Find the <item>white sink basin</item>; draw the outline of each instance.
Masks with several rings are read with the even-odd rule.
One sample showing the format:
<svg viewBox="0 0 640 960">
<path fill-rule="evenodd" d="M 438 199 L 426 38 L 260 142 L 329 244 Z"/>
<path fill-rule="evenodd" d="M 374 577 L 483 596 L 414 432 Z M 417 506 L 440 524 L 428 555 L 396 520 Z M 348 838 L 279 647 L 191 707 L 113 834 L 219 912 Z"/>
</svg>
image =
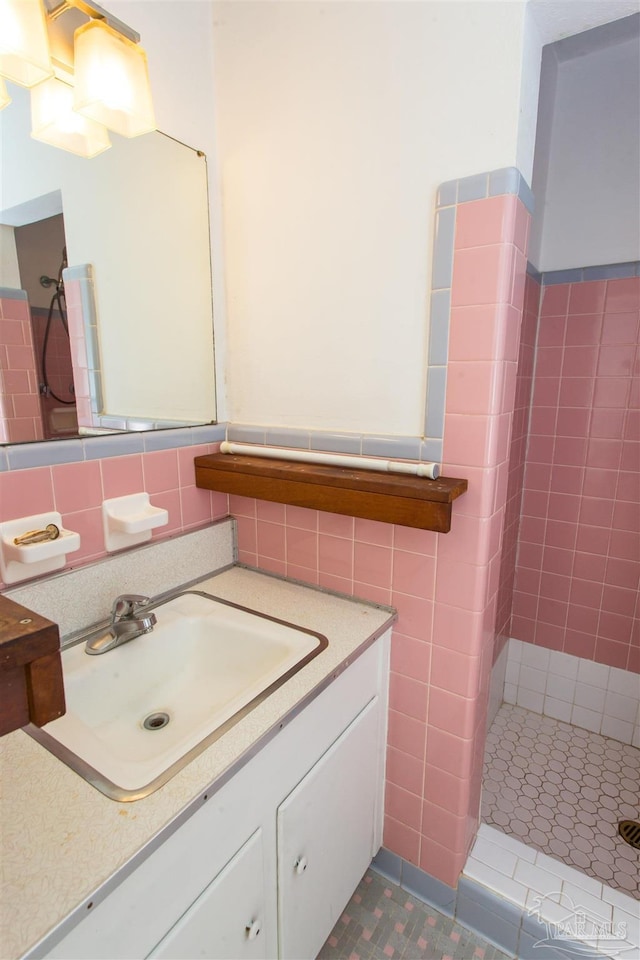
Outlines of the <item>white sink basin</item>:
<svg viewBox="0 0 640 960">
<path fill-rule="evenodd" d="M 183 766 L 327 646 L 327 640 L 320 635 L 200 593 L 186 592 L 153 608 L 158 622 L 152 631 L 99 656 L 88 656 L 83 641 L 62 651 L 67 713 L 41 729 L 31 726 L 26 730 L 47 748 L 108 796 L 120 800 L 136 800 L 161 786 Z"/>
</svg>

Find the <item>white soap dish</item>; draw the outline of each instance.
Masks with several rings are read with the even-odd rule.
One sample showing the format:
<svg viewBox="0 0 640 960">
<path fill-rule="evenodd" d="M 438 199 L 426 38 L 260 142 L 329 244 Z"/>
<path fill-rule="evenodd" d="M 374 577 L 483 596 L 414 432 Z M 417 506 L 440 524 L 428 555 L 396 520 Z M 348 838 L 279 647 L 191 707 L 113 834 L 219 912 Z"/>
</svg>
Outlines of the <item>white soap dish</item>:
<svg viewBox="0 0 640 960">
<path fill-rule="evenodd" d="M 7 584 L 15 583 L 61 569 L 66 565 L 66 554 L 78 550 L 80 546 L 80 534 L 62 528 L 62 519 L 60 513 L 50 512 L 3 522 L 0 526 L 0 577 Z M 14 542 L 16 537 L 21 537 L 29 531 L 44 530 L 50 523 L 59 528 L 59 535 L 56 539 L 42 540 L 38 542 L 18 544 Z"/>
<path fill-rule="evenodd" d="M 144 492 L 103 501 L 102 510 L 106 551 L 111 552 L 148 541 L 151 537 L 152 530 L 168 523 L 169 516 L 167 510 L 152 505 L 148 494 Z"/>
</svg>

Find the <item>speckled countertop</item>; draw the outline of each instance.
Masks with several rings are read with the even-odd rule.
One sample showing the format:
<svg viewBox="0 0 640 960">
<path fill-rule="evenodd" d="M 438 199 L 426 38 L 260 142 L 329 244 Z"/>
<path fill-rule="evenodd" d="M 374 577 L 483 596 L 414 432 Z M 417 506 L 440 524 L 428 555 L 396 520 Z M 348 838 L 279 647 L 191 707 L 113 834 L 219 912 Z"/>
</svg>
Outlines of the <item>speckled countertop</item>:
<svg viewBox="0 0 640 960">
<path fill-rule="evenodd" d="M 0 738 L 0 764 L 2 784 L 0 849 L 2 864 L 2 885 L 0 889 L 0 957 L 4 960 L 20 957 L 51 931 L 179 815 L 181 811 L 317 687 L 346 659 L 391 624 L 394 615 L 387 609 L 352 601 L 237 566 L 202 582 L 202 588 L 218 596 L 320 632 L 329 639 L 329 647 L 155 793 L 142 800 L 123 804 L 106 798 L 21 730 Z"/>
</svg>

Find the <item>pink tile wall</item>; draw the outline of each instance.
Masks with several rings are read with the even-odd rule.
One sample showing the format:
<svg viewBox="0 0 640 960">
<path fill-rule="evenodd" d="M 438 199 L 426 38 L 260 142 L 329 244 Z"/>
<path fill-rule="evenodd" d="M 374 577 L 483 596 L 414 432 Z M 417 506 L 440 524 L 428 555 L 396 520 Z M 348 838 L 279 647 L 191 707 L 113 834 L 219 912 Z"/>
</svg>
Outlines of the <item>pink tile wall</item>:
<svg viewBox="0 0 640 960">
<path fill-rule="evenodd" d="M 203 444 L 175 449 L 29 469 L 0 472 L 0 522 L 51 510 L 61 512 L 63 526 L 81 534 L 81 548 L 68 556 L 70 568 L 93 562 L 107 555 L 104 546 L 101 506 L 104 499 L 145 491 L 149 493 L 153 504 L 169 511 L 169 524 L 153 531 L 153 539 L 161 539 L 208 524 L 214 520 L 228 515 L 228 495 L 195 488 L 194 457 L 215 452 L 219 449 L 219 444 Z"/>
<path fill-rule="evenodd" d="M 511 620 L 524 476 L 534 364 L 540 294 L 540 283 L 527 274 L 525 285 L 524 305 L 515 390 L 513 421 L 509 459 L 508 481 L 501 561 L 496 628 L 496 641 L 494 649 L 494 662 L 498 657 L 511 633 Z"/>
<path fill-rule="evenodd" d="M 20 442 L 43 439 L 38 387 L 38 378 L 31 327 L 29 306 L 26 299 L 14 299 L 3 297 L 0 301 L 0 442 Z"/>
<path fill-rule="evenodd" d="M 499 197 L 460 204 L 457 211 L 443 470 L 444 475 L 469 478 L 469 491 L 455 503 L 452 531 L 445 535 L 231 496 L 230 511 L 237 518 L 240 560 L 267 570 L 396 607 L 399 615 L 392 641 L 384 846 L 446 883 L 455 886 L 477 827 L 488 689 L 495 636 L 501 541 L 508 477 L 508 457 L 525 274 L 528 214 L 516 197 Z"/>
<path fill-rule="evenodd" d="M 640 642 L 638 594 L 640 571 L 640 361 L 638 339 L 640 328 L 640 278 L 545 286 L 540 311 L 536 368 L 531 413 L 531 432 L 526 464 L 518 563 L 511 632 L 516 638 L 620 668 L 640 671 Z"/>
<path fill-rule="evenodd" d="M 70 338 L 70 356 L 75 389 L 76 409 L 78 424 L 84 427 L 94 427 L 94 416 L 92 411 L 89 378 L 89 365 L 86 344 L 80 280 L 65 280 L 65 291 Z"/>
</svg>

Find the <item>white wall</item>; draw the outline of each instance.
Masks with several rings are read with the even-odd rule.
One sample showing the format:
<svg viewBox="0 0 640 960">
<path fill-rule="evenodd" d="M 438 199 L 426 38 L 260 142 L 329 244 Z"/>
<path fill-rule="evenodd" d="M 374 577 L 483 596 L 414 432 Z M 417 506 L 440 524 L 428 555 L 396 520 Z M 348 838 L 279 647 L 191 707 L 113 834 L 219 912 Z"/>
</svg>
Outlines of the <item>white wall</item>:
<svg viewBox="0 0 640 960">
<path fill-rule="evenodd" d="M 6 287 L 10 289 L 20 289 L 20 275 L 13 227 L 0 224 L 0 287 Z"/>
<path fill-rule="evenodd" d="M 537 149 L 534 179 L 536 214 L 532 236 L 531 260 L 541 272 L 640 259 L 640 45 L 636 36 L 551 65 L 550 69 L 557 71 L 552 116 L 541 117 L 542 137 Z M 550 75 L 544 82 L 552 88 L 554 79 Z"/>
<path fill-rule="evenodd" d="M 530 114 L 537 101 L 537 77 L 530 95 L 527 124 L 519 116 L 524 37 L 524 2 L 498 2 L 294 3 L 260 0 L 256 2 L 216 2 L 214 32 L 215 75 L 224 224 L 228 322 L 228 413 L 232 421 L 421 436 L 423 427 L 430 267 L 435 193 L 441 181 L 531 161 L 531 148 L 518 150 L 518 136 L 527 130 L 532 144 Z"/>
</svg>

